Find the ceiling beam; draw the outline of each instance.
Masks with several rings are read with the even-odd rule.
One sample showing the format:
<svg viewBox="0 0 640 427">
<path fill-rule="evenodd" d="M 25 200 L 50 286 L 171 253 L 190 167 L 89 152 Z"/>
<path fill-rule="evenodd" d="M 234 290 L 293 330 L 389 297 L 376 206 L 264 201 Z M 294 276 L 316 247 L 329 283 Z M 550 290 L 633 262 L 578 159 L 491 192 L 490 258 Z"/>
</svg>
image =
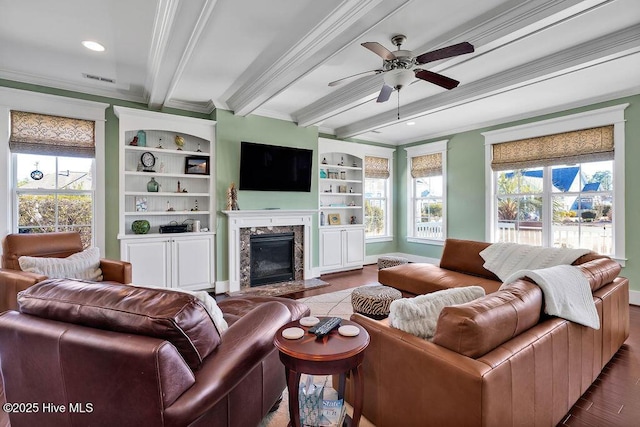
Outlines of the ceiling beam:
<svg viewBox="0 0 640 427">
<path fill-rule="evenodd" d="M 218 0 L 206 0 L 201 4 L 197 2 L 181 2 L 177 0 L 160 0 L 155 20 L 151 49 L 147 66 L 148 72 L 145 84 L 145 90 L 148 95 L 148 107 L 154 109 L 160 109 L 165 106 L 188 106 L 183 102 L 171 99 L 189 61 L 213 13 Z M 213 102 L 202 105 L 187 104 L 191 108 L 195 106 L 198 111 L 209 112 L 214 109 Z M 180 21 L 180 25 L 173 24 Z"/>
<path fill-rule="evenodd" d="M 467 40 L 475 46 L 475 52 L 472 57 L 476 57 L 549 27 L 606 3 L 611 0 L 561 0 L 534 0 L 525 2 L 513 0 L 487 12 L 457 28 L 453 29 L 434 40 L 415 48 L 414 52 L 424 52 Z M 293 113 L 294 120 L 301 126 L 317 125 L 328 118 L 346 111 L 360 100 L 377 95 L 381 84 L 381 76 L 370 76 L 345 85 L 313 103 Z M 442 61 L 433 66 L 429 67 L 430 71 L 441 72 L 471 57 L 461 56 Z"/>
<path fill-rule="evenodd" d="M 291 39 L 300 41 L 291 47 L 285 42 L 264 51 L 240 78 L 238 88 L 228 98 L 226 103 L 236 115 L 245 116 L 251 113 L 305 75 L 353 42 L 372 26 L 387 18 L 408 4 L 412 0 L 375 0 L 351 1 L 345 0 L 310 31 L 302 26 L 298 26 L 299 36 L 291 33 Z"/>
<path fill-rule="evenodd" d="M 480 99 L 508 91 L 554 77 L 572 72 L 632 54 L 640 52 L 640 23 L 627 28 L 556 53 L 518 66 L 497 74 L 460 86 L 454 90 L 441 93 L 412 103 L 402 107 L 403 120 L 420 117 Z M 337 138 L 347 138 L 356 136 L 369 131 L 385 127 L 397 123 L 396 110 L 390 110 L 372 117 L 335 129 Z"/>
</svg>

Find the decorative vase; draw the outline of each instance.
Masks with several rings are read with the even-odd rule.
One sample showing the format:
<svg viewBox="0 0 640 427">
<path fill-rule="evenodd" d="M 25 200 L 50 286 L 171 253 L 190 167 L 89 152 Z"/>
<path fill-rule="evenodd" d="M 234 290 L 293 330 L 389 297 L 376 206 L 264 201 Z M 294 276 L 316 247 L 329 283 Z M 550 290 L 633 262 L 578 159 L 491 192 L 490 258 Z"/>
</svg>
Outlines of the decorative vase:
<svg viewBox="0 0 640 427">
<path fill-rule="evenodd" d="M 158 192 L 159 190 L 160 185 L 157 181 L 156 182 L 154 177 L 152 177 L 150 181 L 147 184 L 147 191 L 150 192 Z"/>
<path fill-rule="evenodd" d="M 131 226 L 132 231 L 136 234 L 146 234 L 148 233 L 150 229 L 150 225 L 149 221 L 143 219 L 139 220 L 134 220 Z"/>
<path fill-rule="evenodd" d="M 140 147 L 145 147 L 146 145 L 146 132 L 142 130 L 141 130 L 137 132 L 137 136 L 138 140 L 137 141 L 137 145 Z"/>
</svg>

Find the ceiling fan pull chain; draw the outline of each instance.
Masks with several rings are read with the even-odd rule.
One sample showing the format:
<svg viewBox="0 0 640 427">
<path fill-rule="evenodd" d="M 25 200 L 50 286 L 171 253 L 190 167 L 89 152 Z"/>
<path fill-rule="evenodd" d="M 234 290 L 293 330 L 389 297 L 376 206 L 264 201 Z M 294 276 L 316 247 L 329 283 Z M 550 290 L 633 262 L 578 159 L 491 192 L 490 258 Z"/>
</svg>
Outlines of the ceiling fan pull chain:
<svg viewBox="0 0 640 427">
<path fill-rule="evenodd" d="M 400 89 L 398 89 L 397 104 L 397 120 L 400 120 Z"/>
</svg>

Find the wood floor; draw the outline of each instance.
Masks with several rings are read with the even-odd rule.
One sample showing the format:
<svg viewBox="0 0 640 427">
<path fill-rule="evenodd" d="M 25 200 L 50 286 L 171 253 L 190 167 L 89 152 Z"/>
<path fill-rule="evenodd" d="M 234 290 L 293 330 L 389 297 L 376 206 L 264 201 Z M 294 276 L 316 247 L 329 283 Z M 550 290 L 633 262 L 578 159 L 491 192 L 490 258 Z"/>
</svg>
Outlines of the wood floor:
<svg viewBox="0 0 640 427">
<path fill-rule="evenodd" d="M 579 400 L 559 425 L 574 427 L 586 426 L 593 427 L 616 426 L 625 427 L 640 426 L 640 307 L 631 305 L 630 310 L 630 336 L 622 347 L 606 366 L 598 378 Z M 328 293 L 377 282 L 377 265 L 368 265 L 361 270 L 323 275 L 321 279 L 328 282 L 331 286 L 290 295 L 288 296 L 295 299 Z"/>
</svg>

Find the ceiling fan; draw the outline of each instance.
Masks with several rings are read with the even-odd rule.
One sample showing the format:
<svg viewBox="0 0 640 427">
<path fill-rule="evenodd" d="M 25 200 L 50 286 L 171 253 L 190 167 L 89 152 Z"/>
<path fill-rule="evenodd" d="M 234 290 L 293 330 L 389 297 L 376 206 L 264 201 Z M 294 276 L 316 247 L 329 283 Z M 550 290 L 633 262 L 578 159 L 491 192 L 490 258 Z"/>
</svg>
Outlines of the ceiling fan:
<svg viewBox="0 0 640 427">
<path fill-rule="evenodd" d="M 389 98 L 394 89 L 398 91 L 416 78 L 430 82 L 449 90 L 457 87 L 460 82 L 440 74 L 423 69 L 419 66 L 430 62 L 460 55 L 474 52 L 474 46 L 467 42 L 463 42 L 415 56 L 412 51 L 401 49 L 401 45 L 406 41 L 406 36 L 400 34 L 392 36 L 391 41 L 398 49 L 393 53 L 377 42 L 367 42 L 360 44 L 375 53 L 383 59 L 382 68 L 361 73 L 330 82 L 328 86 L 335 86 L 350 80 L 368 75 L 384 74 L 384 83 L 376 102 L 386 102 Z"/>
</svg>

